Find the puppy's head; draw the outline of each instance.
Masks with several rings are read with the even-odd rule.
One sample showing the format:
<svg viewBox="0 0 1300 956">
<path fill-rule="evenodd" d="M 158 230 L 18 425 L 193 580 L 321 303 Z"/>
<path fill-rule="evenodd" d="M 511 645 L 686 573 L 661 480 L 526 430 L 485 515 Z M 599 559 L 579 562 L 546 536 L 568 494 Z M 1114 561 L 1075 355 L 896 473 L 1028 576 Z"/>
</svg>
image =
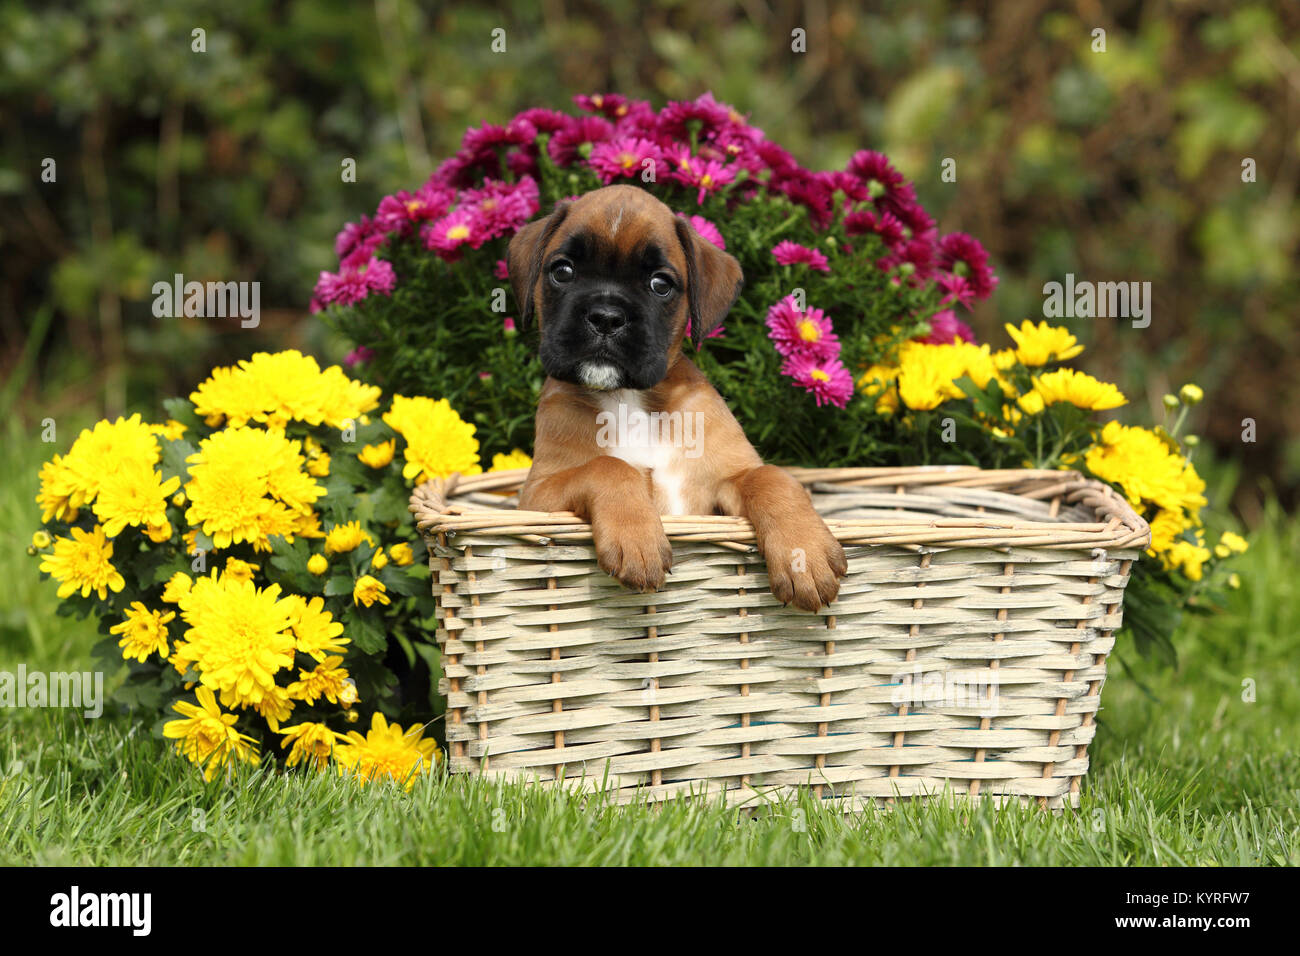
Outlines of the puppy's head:
<svg viewBox="0 0 1300 956">
<path fill-rule="evenodd" d="M 741 290 L 742 276 L 738 261 L 700 237 L 690 224 L 645 190 L 621 184 L 596 190 L 574 200 L 558 203 L 553 212 L 524 226 L 509 243 L 507 263 L 523 324 L 537 316 L 541 334 L 540 358 L 547 375 L 591 389 L 650 388 L 662 379 L 678 354 L 688 321 L 696 348 L 720 324 Z"/>
</svg>

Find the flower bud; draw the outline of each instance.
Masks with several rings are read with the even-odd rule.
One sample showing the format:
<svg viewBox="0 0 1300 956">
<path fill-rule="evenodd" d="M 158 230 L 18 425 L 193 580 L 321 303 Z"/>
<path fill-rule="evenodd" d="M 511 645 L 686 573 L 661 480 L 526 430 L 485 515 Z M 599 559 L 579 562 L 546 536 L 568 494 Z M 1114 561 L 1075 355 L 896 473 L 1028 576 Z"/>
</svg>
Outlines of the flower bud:
<svg viewBox="0 0 1300 956">
<path fill-rule="evenodd" d="M 1166 393 L 1163 397 L 1162 401 L 1165 408 L 1171 411 L 1180 406 L 1179 398 L 1171 393 Z"/>
<path fill-rule="evenodd" d="M 1179 395 L 1183 402 L 1189 405 L 1193 405 L 1197 404 L 1203 400 L 1204 396 L 1203 390 L 1198 386 L 1192 383 L 1186 383 L 1180 390 Z"/>
</svg>

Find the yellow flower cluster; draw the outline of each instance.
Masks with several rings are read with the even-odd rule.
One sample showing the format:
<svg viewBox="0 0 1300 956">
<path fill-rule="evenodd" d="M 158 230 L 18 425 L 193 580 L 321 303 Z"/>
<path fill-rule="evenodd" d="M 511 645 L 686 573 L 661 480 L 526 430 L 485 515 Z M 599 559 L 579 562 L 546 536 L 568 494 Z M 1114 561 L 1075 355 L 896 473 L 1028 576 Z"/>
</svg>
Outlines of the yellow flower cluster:
<svg viewBox="0 0 1300 956">
<path fill-rule="evenodd" d="M 407 613 L 390 575 L 416 562 L 411 543 L 380 540 L 398 526 L 390 520 L 327 522 L 332 465 L 345 453 L 376 473 L 388 469 L 402 451 L 401 471 L 407 484 L 453 473 L 480 473 L 476 431 L 444 400 L 396 395 L 383 419 L 392 432 L 365 445 L 348 447 L 356 428 L 380 428 L 366 414 L 379 406 L 380 392 L 295 351 L 257 354 L 233 367 L 215 369 L 190 397 L 202 425 L 194 436 L 181 421 L 150 424 L 137 415 L 98 423 L 41 468 L 37 500 L 44 520 L 59 526 L 32 534 L 32 549 L 64 598 L 97 598 L 124 659 L 140 664 L 169 664 L 196 696 L 172 705 L 180 716 L 164 729 L 180 753 L 202 767 L 207 780 L 228 763 L 261 759 L 254 738 L 236 729 L 247 715 L 257 715 L 282 741 L 290 765 L 326 766 L 331 760 L 364 783 L 385 774 L 405 783 L 437 762 L 436 746 L 416 726 L 405 732 L 378 716 L 368 735 L 339 735 L 325 724 L 318 711 L 328 702 L 352 723 L 360 692 L 343 661 L 353 642 L 345 635 L 344 614 L 364 614 Z M 291 594 L 263 577 L 273 567 L 290 576 L 303 566 L 318 596 Z M 495 469 L 529 467 L 530 458 L 519 449 L 493 459 Z M 287 555 L 279 541 L 292 545 L 300 538 L 314 539 L 310 548 Z M 170 576 L 154 585 L 160 547 Z M 374 474 L 377 489 L 397 474 Z"/>
<path fill-rule="evenodd" d="M 1147 516 L 1153 534 L 1149 553 L 1159 557 L 1166 568 L 1178 568 L 1191 580 L 1201 580 L 1204 563 L 1211 557 L 1201 527 L 1200 510 L 1206 505 L 1205 484 L 1191 463 L 1184 458 L 1171 441 L 1152 430 L 1110 422 L 1103 429 L 1096 444 L 1085 453 L 1085 464 L 1095 476 L 1120 486 L 1135 509 Z M 1191 533 L 1192 541 L 1184 536 Z"/>
<path fill-rule="evenodd" d="M 482 473 L 478 455 L 479 446 L 474 425 L 464 422 L 446 399 L 436 400 L 420 396 L 410 398 L 395 394 L 390 410 L 383 415 L 383 421 L 405 438 L 403 477 L 420 483 L 435 477 L 446 477 L 455 471 L 468 476 Z"/>
<path fill-rule="evenodd" d="M 293 421 L 340 428 L 378 406 L 381 389 L 349 379 L 337 365 L 322 370 L 314 358 L 292 349 L 276 353 L 257 353 L 233 367 L 219 368 L 189 396 L 196 411 L 210 425 L 239 426 L 254 422 L 278 429 Z"/>
</svg>

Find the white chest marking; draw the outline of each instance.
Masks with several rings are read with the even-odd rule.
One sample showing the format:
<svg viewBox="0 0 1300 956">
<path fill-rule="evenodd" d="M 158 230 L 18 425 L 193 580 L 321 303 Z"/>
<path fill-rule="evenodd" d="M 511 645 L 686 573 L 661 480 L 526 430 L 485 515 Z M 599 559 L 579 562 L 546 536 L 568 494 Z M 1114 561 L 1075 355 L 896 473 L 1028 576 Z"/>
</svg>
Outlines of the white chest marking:
<svg viewBox="0 0 1300 956">
<path fill-rule="evenodd" d="M 597 398 L 600 408 L 597 418 L 597 444 L 607 454 L 625 461 L 635 467 L 649 470 L 653 484 L 663 498 L 665 515 L 687 515 L 685 500 L 684 450 L 680 441 L 673 441 L 672 429 L 664 429 L 658 416 L 646 412 L 641 394 L 635 390 L 621 389 L 600 393 Z"/>
</svg>

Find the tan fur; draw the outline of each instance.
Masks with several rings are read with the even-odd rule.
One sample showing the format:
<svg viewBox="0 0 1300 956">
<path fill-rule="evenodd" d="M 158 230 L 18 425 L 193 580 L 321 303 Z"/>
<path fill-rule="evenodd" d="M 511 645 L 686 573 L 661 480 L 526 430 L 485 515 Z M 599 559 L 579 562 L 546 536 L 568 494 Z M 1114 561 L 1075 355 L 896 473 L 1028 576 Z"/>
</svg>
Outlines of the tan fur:
<svg viewBox="0 0 1300 956">
<path fill-rule="evenodd" d="M 571 511 L 591 523 L 599 565 L 630 588 L 646 591 L 661 587 L 673 556 L 659 516 L 678 509 L 685 514 L 725 514 L 745 517 L 754 524 L 759 548 L 767 561 L 772 592 L 782 601 L 810 611 L 831 603 L 848 568 L 843 551 L 817 514 L 805 489 L 783 470 L 763 463 L 724 401 L 680 347 L 690 310 L 683 296 L 668 354 L 668 373 L 656 386 L 628 397 L 646 412 L 700 413 L 703 454 L 696 458 L 666 450 L 660 453 L 664 474 L 628 463 L 597 443 L 598 413 L 619 401 L 619 396 L 548 378 L 538 401 L 534 463 L 520 495 L 520 508 L 541 511 Z M 538 296 L 541 277 L 537 265 L 576 228 L 590 227 L 628 251 L 650 236 L 668 250 L 672 266 L 695 281 L 687 291 L 696 312 L 694 336 L 701 338 L 720 323 L 740 287 L 739 263 L 685 227 L 689 249 L 684 248 L 678 218 L 656 198 L 633 186 L 614 186 L 591 192 L 546 218 L 529 224 L 510 242 L 509 269 L 520 301 Z"/>
</svg>

